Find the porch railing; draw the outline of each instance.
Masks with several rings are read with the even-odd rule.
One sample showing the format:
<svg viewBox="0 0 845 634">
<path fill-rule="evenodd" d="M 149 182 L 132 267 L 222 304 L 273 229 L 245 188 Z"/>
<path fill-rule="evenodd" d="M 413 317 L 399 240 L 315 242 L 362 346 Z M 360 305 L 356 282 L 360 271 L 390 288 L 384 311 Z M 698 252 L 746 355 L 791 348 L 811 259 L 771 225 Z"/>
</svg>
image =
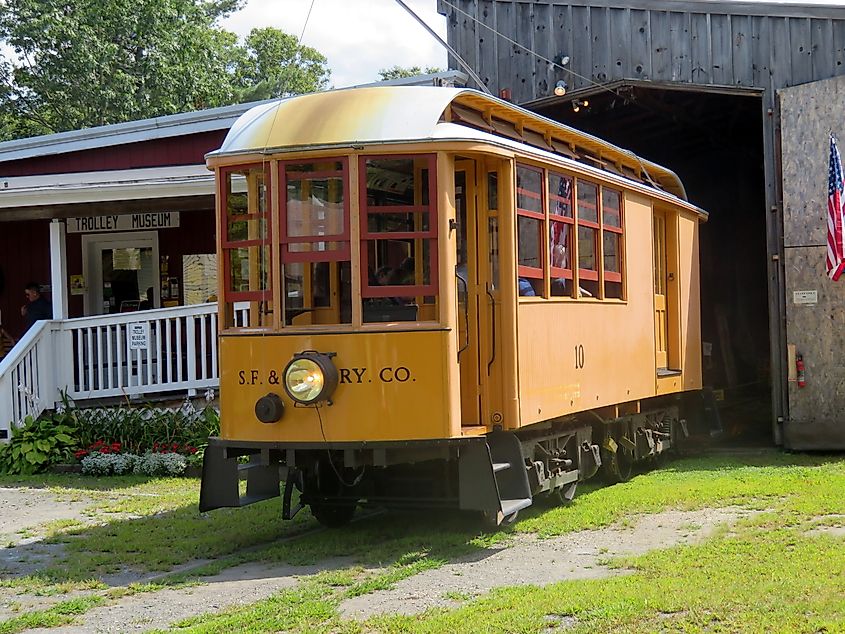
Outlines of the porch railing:
<svg viewBox="0 0 845 634">
<path fill-rule="evenodd" d="M 64 392 L 75 402 L 119 396 L 132 397 L 173 392 L 191 393 L 219 386 L 217 346 L 217 303 L 57 321 L 37 322 L 0 364 L 0 438 L 8 438 L 13 424 L 20 424 L 27 415 L 37 416 L 45 409 L 53 408 Z M 248 304 L 238 309 L 239 319 L 247 320 Z"/>
</svg>

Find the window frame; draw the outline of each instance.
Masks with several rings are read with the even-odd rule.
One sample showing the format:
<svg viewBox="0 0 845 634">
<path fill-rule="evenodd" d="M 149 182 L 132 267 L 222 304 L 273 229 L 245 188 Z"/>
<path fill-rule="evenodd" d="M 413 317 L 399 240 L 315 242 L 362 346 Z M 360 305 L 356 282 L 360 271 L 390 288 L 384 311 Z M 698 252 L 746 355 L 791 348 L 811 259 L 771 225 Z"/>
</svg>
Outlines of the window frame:
<svg viewBox="0 0 845 634">
<path fill-rule="evenodd" d="M 358 156 L 359 186 L 358 198 L 359 208 L 360 276 L 360 299 L 403 296 L 403 297 L 437 296 L 439 291 L 438 221 L 437 178 L 437 154 L 428 152 L 417 154 L 371 154 Z M 428 204 L 371 206 L 367 202 L 367 160 L 409 160 L 414 161 L 425 158 L 428 171 Z M 378 240 L 429 240 L 429 284 L 377 286 L 370 285 L 369 272 L 369 255 L 368 242 Z M 423 231 L 397 232 L 370 232 L 368 220 L 371 214 L 389 213 L 428 214 L 428 229 Z M 423 251 L 421 242 L 419 251 Z"/>
<path fill-rule="evenodd" d="M 622 191 L 611 188 L 602 186 L 600 190 L 602 230 L 602 262 L 603 282 L 614 282 L 622 285 L 622 294 L 624 299 L 625 293 L 623 279 L 623 274 L 625 270 L 624 247 L 625 242 L 624 235 L 624 213 L 623 196 Z M 619 264 L 619 272 L 607 271 L 604 267 L 604 236 L 605 232 L 615 233 L 618 237 L 617 247 L 618 251 L 617 255 Z M 605 223 L 604 202 L 604 194 L 605 190 L 612 192 L 618 195 L 619 205 L 617 210 L 619 215 L 619 227 Z"/>
<path fill-rule="evenodd" d="M 350 196 L 351 192 L 348 156 L 332 156 L 330 157 L 295 159 L 278 162 L 279 195 L 279 216 L 286 221 L 279 221 L 279 247 L 281 264 L 292 263 L 335 262 L 351 260 Z M 340 177 L 344 185 L 343 208 L 343 232 L 339 234 L 324 235 L 288 236 L 287 211 L 288 207 L 287 190 L 288 180 L 286 166 L 299 164 L 337 162 L 341 163 L 340 173 L 334 170 L 319 170 L 311 172 L 302 172 L 302 180 L 321 176 L 327 179 Z M 322 242 L 332 242 L 345 244 L 344 248 L 318 251 L 291 251 L 289 247 L 293 244 L 315 244 Z"/>
<path fill-rule="evenodd" d="M 577 239 L 574 193 L 575 176 L 551 169 L 546 169 L 546 189 L 549 190 L 551 183 L 550 179 L 553 175 L 558 178 L 568 179 L 570 183 L 570 194 L 569 203 L 571 216 L 563 216 L 552 213 L 552 201 L 566 201 L 559 196 L 548 191 L 548 223 L 547 234 L 549 250 L 552 246 L 552 229 L 553 223 L 563 223 L 569 233 L 569 247 L 570 251 L 569 258 L 569 268 L 552 266 L 551 252 L 549 258 L 549 269 L 550 279 L 561 279 L 574 280 L 574 270 L 573 261 L 577 254 L 574 243 Z M 557 297 L 567 297 L 567 295 L 554 296 Z"/>
<path fill-rule="evenodd" d="M 223 267 L 223 292 L 222 301 L 232 305 L 236 302 L 262 302 L 273 301 L 273 262 L 274 258 L 273 235 L 272 193 L 270 162 L 265 163 L 251 163 L 225 166 L 220 168 L 218 195 L 221 202 L 219 215 L 221 232 L 220 241 L 221 258 Z M 265 211 L 252 214 L 236 214 L 246 220 L 264 218 L 266 225 L 266 237 L 243 240 L 229 240 L 229 222 L 231 217 L 228 212 L 228 196 L 232 193 L 229 189 L 229 174 L 258 169 L 263 172 L 265 192 Z M 270 252 L 270 261 L 267 267 L 267 288 L 253 291 L 232 291 L 231 250 L 250 247 L 268 247 Z M 247 188 L 247 200 L 250 193 Z"/>
<path fill-rule="evenodd" d="M 516 213 L 516 257 L 518 278 L 538 279 L 542 281 L 545 289 L 545 273 L 547 261 L 546 253 L 547 249 L 548 224 L 546 211 L 547 189 L 546 169 L 527 163 L 516 161 L 514 173 L 515 179 L 521 167 L 540 174 L 540 192 L 536 192 L 518 187 L 514 182 L 514 190 L 515 194 L 514 205 Z M 519 216 L 539 220 L 537 240 L 537 246 L 540 263 L 540 267 L 531 267 L 519 264 Z M 520 208 L 518 203 L 520 194 L 526 195 L 540 201 L 540 212 Z M 528 300 L 532 297 L 545 297 L 547 293 L 543 292 L 533 296 L 527 296 Z"/>
<path fill-rule="evenodd" d="M 601 184 L 577 176 L 575 180 L 574 201 L 575 199 L 576 239 L 578 244 L 577 253 L 578 261 L 577 266 L 578 280 L 587 280 L 596 282 L 602 290 L 603 285 L 599 283 L 602 272 L 603 258 L 601 239 L 602 218 L 601 209 Z M 577 229 L 581 227 L 593 229 L 593 244 L 596 269 L 584 269 L 580 267 L 581 241 Z M 588 183 L 596 188 L 596 200 L 595 209 L 597 222 L 582 219 L 580 213 L 582 203 L 578 196 L 581 183 Z M 600 290 L 602 299 L 604 291 Z M 589 208 L 593 205 L 585 204 Z"/>
</svg>

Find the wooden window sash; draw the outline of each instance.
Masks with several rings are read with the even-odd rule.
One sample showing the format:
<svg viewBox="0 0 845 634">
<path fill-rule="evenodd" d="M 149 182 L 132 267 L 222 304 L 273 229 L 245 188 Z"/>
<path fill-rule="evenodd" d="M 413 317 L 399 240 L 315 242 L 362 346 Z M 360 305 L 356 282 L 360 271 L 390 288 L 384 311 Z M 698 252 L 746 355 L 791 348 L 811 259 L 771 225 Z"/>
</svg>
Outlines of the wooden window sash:
<svg viewBox="0 0 845 634">
<path fill-rule="evenodd" d="M 377 155 L 359 156 L 359 226 L 361 247 L 360 262 L 361 298 L 438 296 L 439 291 L 438 246 L 436 168 L 436 154 L 403 154 L 401 155 Z M 429 272 L 431 283 L 422 285 L 371 286 L 369 278 L 369 252 L 366 243 L 378 240 L 414 240 L 421 256 L 423 252 L 420 240 L 429 240 Z M 421 204 L 421 194 L 418 202 L 415 190 L 415 204 L 382 206 L 367 204 L 367 160 L 396 160 L 405 159 L 412 161 L 415 180 L 418 176 L 422 186 L 422 169 L 428 169 L 428 205 Z M 427 213 L 429 217 L 429 229 L 425 231 L 397 232 L 369 232 L 368 227 L 368 218 L 371 213 Z M 417 168 L 416 161 L 425 158 L 425 167 Z"/>
<path fill-rule="evenodd" d="M 280 214 L 285 220 L 280 225 L 281 260 L 283 264 L 325 262 L 338 262 L 351 260 L 350 215 L 348 157 L 336 157 L 316 158 L 312 160 L 300 159 L 278 162 L 279 190 L 284 193 L 284 198 L 280 198 Z M 287 184 L 291 181 L 312 181 L 322 179 L 333 179 L 340 180 L 344 186 L 343 205 L 343 229 L 341 233 L 318 235 L 314 234 L 293 236 L 288 236 L 287 211 L 289 202 L 287 198 Z M 292 165 L 300 165 L 321 162 L 337 162 L 341 164 L 341 170 L 317 170 L 288 172 L 287 168 Z M 340 248 L 318 251 L 294 251 L 290 248 L 295 245 L 306 245 L 318 243 L 338 243 Z"/>
<path fill-rule="evenodd" d="M 222 302 L 226 304 L 243 301 L 272 301 L 273 268 L 272 227 L 272 217 L 271 208 L 267 207 L 264 211 L 250 212 L 243 214 L 229 214 L 228 201 L 230 195 L 234 193 L 231 188 L 231 175 L 242 175 L 247 181 L 247 210 L 250 202 L 249 194 L 250 188 L 248 180 L 252 173 L 262 173 L 263 179 L 265 206 L 272 200 L 272 192 L 269 163 L 253 163 L 223 167 L 220 171 L 220 184 L 218 192 L 221 197 L 221 228 L 224 234 L 220 240 L 220 246 L 224 269 L 223 274 L 224 278 Z M 238 249 L 258 248 L 263 250 L 266 246 L 270 251 L 267 273 L 266 288 L 247 291 L 232 291 L 231 258 L 231 251 Z M 241 219 L 245 218 L 258 220 L 262 218 L 266 220 L 267 237 L 233 241 L 228 240 L 228 232 L 229 222 L 232 218 Z"/>
</svg>

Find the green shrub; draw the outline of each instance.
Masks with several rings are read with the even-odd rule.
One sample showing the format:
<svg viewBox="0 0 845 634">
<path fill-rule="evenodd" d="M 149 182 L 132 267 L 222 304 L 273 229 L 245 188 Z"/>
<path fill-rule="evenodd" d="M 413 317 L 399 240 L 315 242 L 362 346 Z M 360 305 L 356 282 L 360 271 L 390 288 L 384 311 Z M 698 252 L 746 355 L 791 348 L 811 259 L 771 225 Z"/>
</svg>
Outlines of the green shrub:
<svg viewBox="0 0 845 634">
<path fill-rule="evenodd" d="M 74 452 L 79 446 L 79 428 L 75 410 L 58 411 L 43 415 L 36 420 L 28 416 L 21 427 L 13 427 L 12 436 L 9 443 L 4 444 L 0 443 L 0 474 L 29 475 L 46 471 L 52 465 L 74 461 Z"/>
<path fill-rule="evenodd" d="M 80 409 L 70 406 L 66 400 L 53 412 L 44 414 L 36 420 L 28 416 L 22 426 L 14 429 L 10 443 L 0 443 L 0 473 L 28 475 L 45 471 L 53 465 L 77 461 L 76 452 L 100 455 L 99 447 L 105 443 L 112 447 L 119 442 L 119 448 L 114 450 L 114 454 L 125 455 L 121 452 L 142 456 L 147 453 L 161 451 L 161 446 L 178 447 L 182 453 L 193 453 L 186 457 L 191 466 L 201 464 L 204 451 L 209 436 L 219 434 L 219 413 L 207 401 L 205 406 L 198 410 L 189 399 L 178 410 L 153 406 Z M 161 473 L 146 473 L 146 475 L 172 475 L 170 467 L 157 467 Z M 179 474 L 184 470 L 186 456 L 180 456 L 182 464 Z M 133 465 L 120 473 L 132 473 Z"/>
<path fill-rule="evenodd" d="M 186 401 L 180 409 L 173 409 L 149 406 L 86 409 L 77 411 L 80 423 L 80 446 L 87 448 L 99 441 L 118 442 L 124 451 L 140 455 L 154 450 L 157 445 L 175 445 L 199 448 L 207 444 L 208 436 L 219 434 L 219 414 L 210 404 L 198 410 L 190 401 Z"/>
</svg>

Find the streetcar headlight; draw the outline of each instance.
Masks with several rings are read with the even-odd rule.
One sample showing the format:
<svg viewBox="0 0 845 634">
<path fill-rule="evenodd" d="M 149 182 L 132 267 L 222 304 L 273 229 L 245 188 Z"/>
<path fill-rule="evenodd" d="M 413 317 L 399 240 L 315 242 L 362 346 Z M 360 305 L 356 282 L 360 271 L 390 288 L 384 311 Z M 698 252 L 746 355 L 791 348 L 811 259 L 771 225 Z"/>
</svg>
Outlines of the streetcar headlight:
<svg viewBox="0 0 845 634">
<path fill-rule="evenodd" d="M 338 383 L 338 371 L 331 359 L 331 355 L 314 351 L 307 351 L 295 355 L 287 365 L 284 371 L 284 386 L 287 393 L 292 399 L 299 403 L 308 405 L 328 400 L 334 391 Z"/>
</svg>

